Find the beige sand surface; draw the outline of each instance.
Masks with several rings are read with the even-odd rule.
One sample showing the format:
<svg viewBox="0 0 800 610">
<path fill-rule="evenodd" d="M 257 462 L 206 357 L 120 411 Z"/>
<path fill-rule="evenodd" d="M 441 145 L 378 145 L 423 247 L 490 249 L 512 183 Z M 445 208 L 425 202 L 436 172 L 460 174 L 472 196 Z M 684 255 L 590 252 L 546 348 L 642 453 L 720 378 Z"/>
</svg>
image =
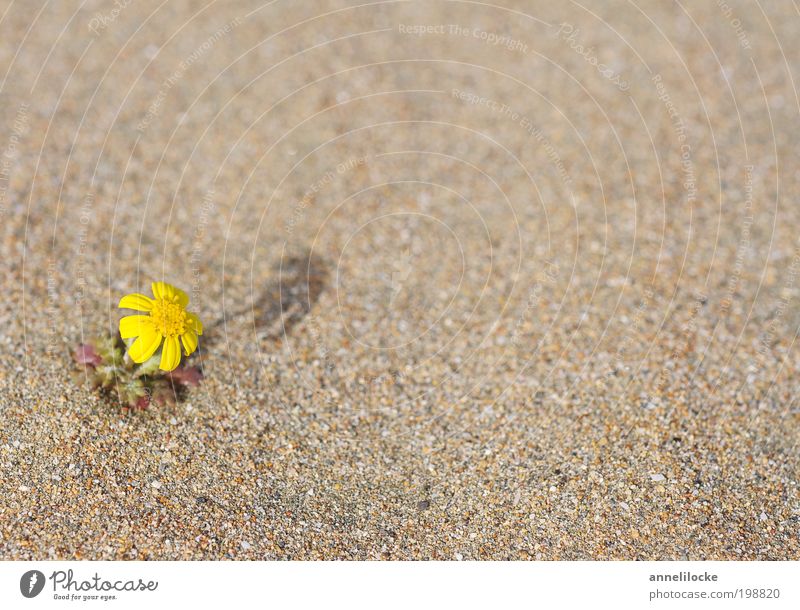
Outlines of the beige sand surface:
<svg viewBox="0 0 800 610">
<path fill-rule="evenodd" d="M 0 274 L 0 559 L 800 559 L 798 304 L 800 300 L 800 99 L 800 15 L 794 2 L 608 2 L 591 4 L 538 2 L 201 2 L 0 0 Z M 207 327 L 200 347 L 206 380 L 177 407 L 127 413 L 71 381 L 70 348 L 118 323 L 117 299 L 162 278 L 186 289 Z"/>
</svg>

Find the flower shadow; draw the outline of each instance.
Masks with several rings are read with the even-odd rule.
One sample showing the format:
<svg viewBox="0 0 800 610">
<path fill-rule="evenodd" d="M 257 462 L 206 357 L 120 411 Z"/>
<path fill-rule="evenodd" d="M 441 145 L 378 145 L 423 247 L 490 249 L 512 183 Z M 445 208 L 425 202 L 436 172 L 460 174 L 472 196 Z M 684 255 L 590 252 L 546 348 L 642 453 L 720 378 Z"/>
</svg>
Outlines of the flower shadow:
<svg viewBox="0 0 800 610">
<path fill-rule="evenodd" d="M 278 276 L 254 302 L 251 313 L 257 337 L 262 340 L 278 341 L 285 335 L 291 334 L 293 328 L 309 314 L 328 283 L 329 275 L 329 266 L 323 258 L 308 252 L 301 255 L 282 259 L 277 267 Z"/>
<path fill-rule="evenodd" d="M 255 297 L 251 305 L 226 314 L 219 320 L 209 325 L 204 340 L 206 350 L 212 347 L 224 337 L 226 326 L 230 331 L 230 325 L 238 320 L 251 322 L 256 338 L 260 341 L 280 342 L 285 335 L 291 334 L 294 328 L 308 315 L 328 284 L 330 273 L 330 266 L 325 259 L 308 251 L 295 255 L 282 257 L 274 267 L 274 278 Z"/>
</svg>

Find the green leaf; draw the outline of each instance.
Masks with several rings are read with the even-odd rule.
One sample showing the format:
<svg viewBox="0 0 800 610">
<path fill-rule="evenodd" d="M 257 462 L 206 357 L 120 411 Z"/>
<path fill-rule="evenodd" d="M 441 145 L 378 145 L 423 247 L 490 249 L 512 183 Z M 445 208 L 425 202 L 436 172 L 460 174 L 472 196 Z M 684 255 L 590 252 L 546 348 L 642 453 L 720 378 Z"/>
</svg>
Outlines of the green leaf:
<svg viewBox="0 0 800 610">
<path fill-rule="evenodd" d="M 136 377 L 140 377 L 144 375 L 154 375 L 159 369 L 161 355 L 160 350 L 145 362 L 136 366 L 134 376 Z"/>
</svg>

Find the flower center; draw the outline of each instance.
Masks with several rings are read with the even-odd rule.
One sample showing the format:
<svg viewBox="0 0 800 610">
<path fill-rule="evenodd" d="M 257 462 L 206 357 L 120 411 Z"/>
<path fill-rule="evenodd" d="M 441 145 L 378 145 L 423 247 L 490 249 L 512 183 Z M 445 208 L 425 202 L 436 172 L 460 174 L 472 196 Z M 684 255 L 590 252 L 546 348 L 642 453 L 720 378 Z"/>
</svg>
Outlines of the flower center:
<svg viewBox="0 0 800 610">
<path fill-rule="evenodd" d="M 187 319 L 186 313 L 181 305 L 166 299 L 159 299 L 154 302 L 150 315 L 156 328 L 165 337 L 182 335 L 185 330 L 185 326 Z"/>
</svg>

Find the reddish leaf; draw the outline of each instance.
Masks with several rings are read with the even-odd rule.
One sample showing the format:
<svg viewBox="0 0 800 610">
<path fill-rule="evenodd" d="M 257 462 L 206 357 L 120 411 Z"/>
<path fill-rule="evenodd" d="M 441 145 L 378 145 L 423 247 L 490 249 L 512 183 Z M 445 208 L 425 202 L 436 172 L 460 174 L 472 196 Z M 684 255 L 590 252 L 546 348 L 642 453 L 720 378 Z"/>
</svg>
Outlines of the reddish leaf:
<svg viewBox="0 0 800 610">
<path fill-rule="evenodd" d="M 203 377 L 202 373 L 198 367 L 179 367 L 171 372 L 169 376 L 175 382 L 187 386 L 198 386 Z"/>
<path fill-rule="evenodd" d="M 97 353 L 91 344 L 81 344 L 73 354 L 75 361 L 79 364 L 95 367 L 102 362 L 102 358 Z"/>
<path fill-rule="evenodd" d="M 150 400 L 149 401 L 149 396 L 146 395 L 144 396 L 139 397 L 135 404 L 135 408 L 141 409 L 145 409 L 149 406 Z"/>
</svg>

